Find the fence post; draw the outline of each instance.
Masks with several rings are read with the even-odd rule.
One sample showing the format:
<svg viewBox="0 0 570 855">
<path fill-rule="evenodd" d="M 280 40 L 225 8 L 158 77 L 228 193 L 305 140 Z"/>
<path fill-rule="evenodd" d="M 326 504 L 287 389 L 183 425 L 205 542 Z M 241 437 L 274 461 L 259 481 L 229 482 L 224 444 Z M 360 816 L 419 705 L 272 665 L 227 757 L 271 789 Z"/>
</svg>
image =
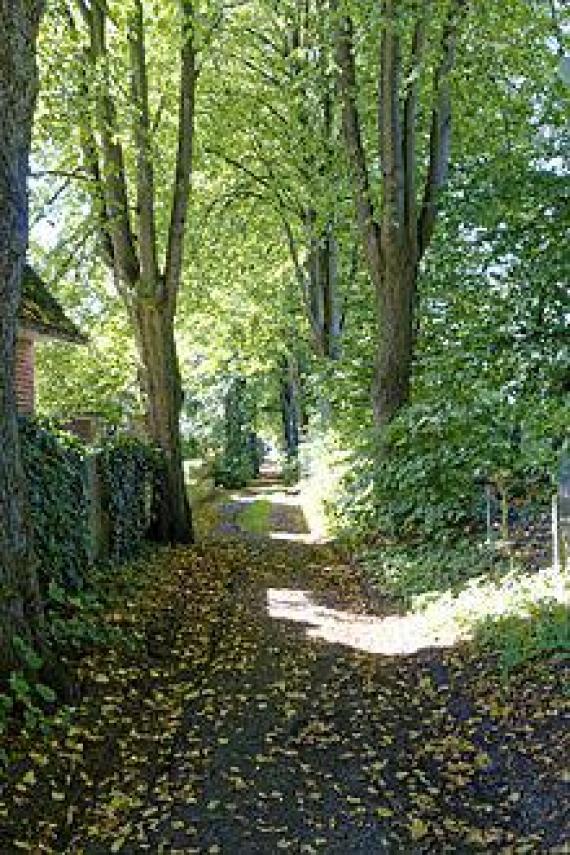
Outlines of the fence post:
<svg viewBox="0 0 570 855">
<path fill-rule="evenodd" d="M 558 513 L 558 493 L 554 493 L 552 496 L 552 512 L 551 516 L 552 522 L 552 541 L 553 545 L 552 550 L 552 558 L 553 568 L 557 571 L 561 570 L 560 555 L 560 537 Z"/>
<path fill-rule="evenodd" d="M 570 458 L 566 455 L 562 461 L 560 468 L 558 491 L 558 512 L 557 516 L 558 540 L 558 550 L 559 568 L 563 571 L 568 569 L 570 554 Z"/>
</svg>

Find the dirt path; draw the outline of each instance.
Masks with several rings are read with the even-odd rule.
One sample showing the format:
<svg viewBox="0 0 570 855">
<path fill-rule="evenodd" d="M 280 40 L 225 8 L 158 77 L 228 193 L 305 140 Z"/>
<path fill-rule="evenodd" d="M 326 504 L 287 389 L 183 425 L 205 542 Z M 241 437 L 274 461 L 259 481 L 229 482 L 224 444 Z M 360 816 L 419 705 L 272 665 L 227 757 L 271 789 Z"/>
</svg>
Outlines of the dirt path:
<svg viewBox="0 0 570 855">
<path fill-rule="evenodd" d="M 161 629 L 145 660 L 120 664 L 127 676 L 114 677 L 103 693 L 88 698 L 91 719 L 98 708 L 99 731 L 91 725 L 92 747 L 83 749 L 80 771 L 57 783 L 66 809 L 36 808 L 31 824 L 18 832 L 31 851 L 103 853 L 290 853 L 563 852 L 568 818 L 564 815 L 569 778 L 564 769 L 562 668 L 546 672 L 541 686 L 525 686 L 524 676 L 507 689 L 466 651 L 417 651 L 412 656 L 371 653 L 365 642 L 365 612 L 370 611 L 357 570 L 342 563 L 331 547 L 313 543 L 293 498 L 269 480 L 256 490 L 222 505 L 215 535 L 195 549 L 170 553 L 166 560 L 181 567 L 178 591 L 173 590 L 170 636 Z M 239 524 L 242 504 L 274 495 L 266 535 L 243 533 Z M 13 837 L 0 837 L 2 854 L 16 851 Z M 113 706 L 112 725 L 103 706 Z"/>
</svg>

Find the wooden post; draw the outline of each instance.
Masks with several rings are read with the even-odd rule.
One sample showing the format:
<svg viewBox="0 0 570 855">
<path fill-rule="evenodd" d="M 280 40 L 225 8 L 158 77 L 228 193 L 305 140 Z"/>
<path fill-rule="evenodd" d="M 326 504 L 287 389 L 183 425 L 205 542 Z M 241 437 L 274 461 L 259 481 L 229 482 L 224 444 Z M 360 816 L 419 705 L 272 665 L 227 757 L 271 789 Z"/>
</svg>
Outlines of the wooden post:
<svg viewBox="0 0 570 855">
<path fill-rule="evenodd" d="M 561 569 L 560 558 L 560 537 L 558 515 L 558 493 L 554 493 L 552 496 L 552 544 L 552 560 L 553 568 L 558 571 Z"/>
<path fill-rule="evenodd" d="M 563 572 L 568 569 L 570 556 L 570 458 L 566 457 L 562 460 L 560 469 L 558 493 L 558 518 L 557 522 L 558 532 L 558 547 L 559 567 Z"/>
<path fill-rule="evenodd" d="M 492 541 L 492 489 L 491 484 L 487 482 L 485 486 L 486 504 L 486 524 L 487 536 L 486 543 L 491 545 Z"/>
</svg>

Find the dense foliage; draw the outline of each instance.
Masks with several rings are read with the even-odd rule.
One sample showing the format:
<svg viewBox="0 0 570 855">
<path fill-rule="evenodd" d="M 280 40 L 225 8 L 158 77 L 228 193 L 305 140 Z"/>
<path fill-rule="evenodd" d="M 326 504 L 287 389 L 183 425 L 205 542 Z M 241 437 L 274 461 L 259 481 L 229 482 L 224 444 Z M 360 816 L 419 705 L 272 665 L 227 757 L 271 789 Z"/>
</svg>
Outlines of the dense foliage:
<svg viewBox="0 0 570 855">
<path fill-rule="evenodd" d="M 67 589 L 77 589 L 81 587 L 91 551 L 89 520 L 90 499 L 87 486 L 86 456 L 87 451 L 80 441 L 68 433 L 55 430 L 47 424 L 23 418 L 20 425 L 21 446 L 26 480 L 28 505 L 40 580 L 45 594 L 51 581 Z"/>
<path fill-rule="evenodd" d="M 319 498 L 326 499 L 334 524 L 354 541 L 403 542 L 405 561 L 391 555 L 403 588 L 437 588 L 483 570 L 475 554 L 485 520 L 484 481 L 492 484 L 495 517 L 505 502 L 541 519 L 568 437 L 569 356 L 566 329 L 568 190 L 567 90 L 558 72 L 565 38 L 562 3 L 533 0 L 466 4 L 442 1 L 421 30 L 426 4 L 401 0 L 397 28 L 381 3 L 286 0 L 279 8 L 267 0 L 235 4 L 205 0 L 199 8 L 200 73 L 196 92 L 197 121 L 186 258 L 176 309 L 176 333 L 184 397 L 182 424 L 186 456 L 213 460 L 218 484 L 243 486 L 256 470 L 255 431 L 283 452 L 287 481 L 297 476 L 296 441 L 300 436 L 302 467 L 308 459 Z M 37 219 L 32 251 L 60 297 L 93 334 L 89 351 L 72 351 L 59 345 L 39 355 L 41 407 L 48 414 L 68 413 L 70 407 L 102 411 L 118 422 L 132 420 L 145 408 L 145 392 L 138 389 L 134 337 L 105 268 L 98 232 L 100 212 L 85 184 L 86 155 L 81 129 L 68 133 L 84 94 L 77 40 L 62 7 L 56 3 L 44 26 L 40 50 L 43 90 L 36 128 L 37 171 L 32 196 Z M 402 49 L 400 75 L 391 95 L 405 117 L 406 158 L 415 164 L 416 192 L 407 197 L 408 210 L 424 207 L 424 180 L 433 167 L 428 143 L 434 118 L 451 109 L 448 180 L 437 196 L 437 217 L 417 271 L 411 386 L 408 400 L 383 432 L 374 429 L 371 398 L 380 333 L 377 283 L 373 279 L 354 192 L 354 155 L 345 144 L 347 102 L 339 77 L 339 15 L 351 17 L 354 60 L 354 91 L 373 217 L 385 224 L 388 173 L 378 153 L 378 50 L 397 34 Z M 146 34 L 152 158 L 158 179 L 170 172 L 176 147 L 174 97 L 164 84 L 174 68 L 167 32 L 172 32 L 174 13 L 146 0 L 140 4 Z M 130 89 L 121 86 L 129 64 L 125 23 L 132 4 L 106 3 L 118 126 L 131 133 Z M 167 231 L 168 182 L 157 180 L 159 235 Z M 441 87 L 442 55 L 448 48 L 446 26 L 454 30 L 453 71 Z M 129 189 L 136 180 L 137 162 L 130 154 L 124 164 Z M 419 568 L 408 586 L 408 549 L 415 550 Z M 136 192 L 129 190 L 135 230 L 138 224 Z"/>
<path fill-rule="evenodd" d="M 259 447 L 255 423 L 255 402 L 251 399 L 245 378 L 235 377 L 229 380 L 224 396 L 223 411 L 223 436 L 219 453 L 214 466 L 214 476 L 216 483 L 228 488 L 236 488 L 243 487 L 259 473 L 262 455 Z"/>
<path fill-rule="evenodd" d="M 132 437 L 120 435 L 105 441 L 97 452 L 96 463 L 101 486 L 101 499 L 103 523 L 103 533 L 108 559 L 114 562 L 123 562 L 134 557 L 140 550 L 149 533 L 152 522 L 153 498 L 155 491 L 160 489 L 163 472 L 160 453 L 147 443 Z"/>
<path fill-rule="evenodd" d="M 569 784 L 560 746 L 560 712 L 567 703 L 570 576 L 552 557 L 552 504 L 561 458 L 570 466 L 568 17 L 564 0 L 47 0 L 38 44 L 41 90 L 33 135 L 29 259 L 89 341 L 86 347 L 36 340 L 37 413 L 69 423 L 75 414 L 101 415 L 108 434 L 90 448 L 50 424 L 24 420 L 21 429 L 31 541 L 21 512 L 17 453 L 6 454 L 0 537 L 11 560 L 0 560 L 0 834 L 1 851 L 559 851 L 566 839 L 564 789 Z M 15 407 L 9 399 L 16 304 L 0 308 L 8 320 L 0 400 L 15 429 Z M 23 151 L 7 152 L 9 183 L 25 173 Z M 0 95 L 14 75 L 0 49 Z M 23 226 L 24 194 L 6 194 Z M 264 455 L 282 471 L 261 469 Z M 143 550 L 147 538 L 167 547 Z"/>
</svg>

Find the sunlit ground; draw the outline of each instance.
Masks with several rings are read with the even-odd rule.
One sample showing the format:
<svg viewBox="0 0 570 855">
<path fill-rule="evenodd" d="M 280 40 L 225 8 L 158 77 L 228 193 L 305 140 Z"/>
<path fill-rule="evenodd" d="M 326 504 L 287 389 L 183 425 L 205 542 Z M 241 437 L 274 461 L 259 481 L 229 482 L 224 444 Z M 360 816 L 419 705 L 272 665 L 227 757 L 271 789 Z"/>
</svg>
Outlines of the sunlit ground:
<svg viewBox="0 0 570 855">
<path fill-rule="evenodd" d="M 550 603 L 570 604 L 570 580 L 567 574 L 548 568 L 539 572 L 523 573 L 514 571 L 498 582 L 492 582 L 483 576 L 470 581 L 456 594 L 435 592 L 421 598 L 407 614 L 378 617 L 322 606 L 310 591 L 287 589 L 269 589 L 267 593 L 267 609 L 271 618 L 305 624 L 307 637 L 341 645 L 365 652 L 387 656 L 406 656 L 433 647 L 450 647 L 461 641 L 470 639 L 485 620 L 508 616 L 527 618 L 539 604 Z"/>
<path fill-rule="evenodd" d="M 250 492 L 233 493 L 230 497 L 233 502 L 243 505 L 244 511 L 237 517 L 238 525 L 243 518 L 255 519 L 255 506 L 270 505 L 269 511 L 266 515 L 266 528 L 262 533 L 274 540 L 280 540 L 304 543 L 324 542 L 326 534 L 318 516 L 312 512 L 310 499 L 302 486 L 284 487 L 280 481 L 278 468 L 266 464 L 262 469 L 262 480 L 256 483 Z"/>
</svg>

